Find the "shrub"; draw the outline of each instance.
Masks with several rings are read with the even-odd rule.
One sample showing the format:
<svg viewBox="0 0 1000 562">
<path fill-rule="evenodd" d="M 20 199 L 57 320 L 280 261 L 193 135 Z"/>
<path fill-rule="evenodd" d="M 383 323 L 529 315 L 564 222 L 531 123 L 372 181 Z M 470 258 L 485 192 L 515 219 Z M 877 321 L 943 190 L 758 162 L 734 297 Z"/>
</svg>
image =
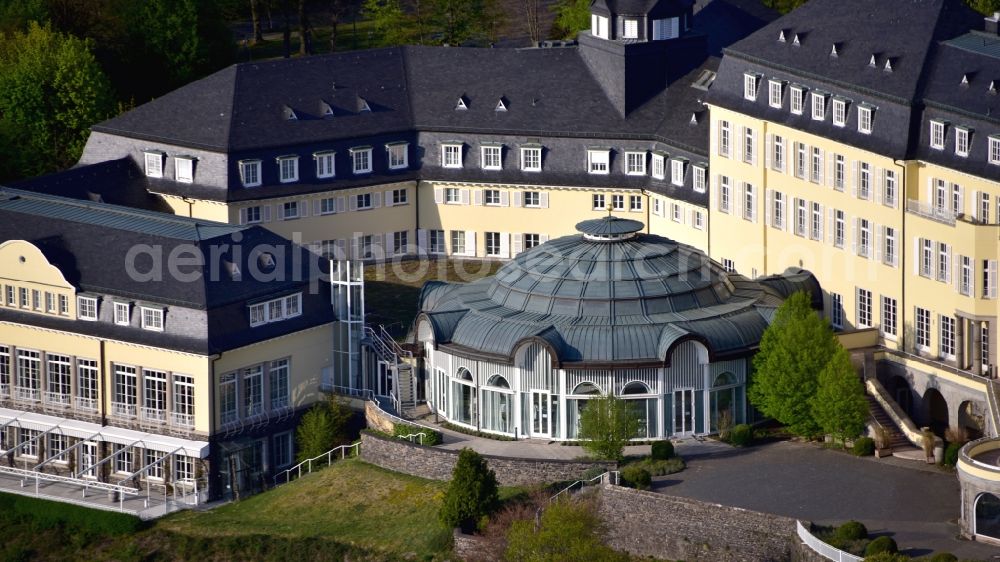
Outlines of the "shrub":
<svg viewBox="0 0 1000 562">
<path fill-rule="evenodd" d="M 602 543 L 600 538 L 603 534 L 602 524 L 591 503 L 563 500 L 546 507 L 542 513 L 537 530 L 534 519 L 514 521 L 507 535 L 507 545 L 504 559 L 516 562 L 538 561 L 563 562 L 582 560 L 608 562 L 623 562 L 630 559 L 627 554 L 618 553 Z"/>
<path fill-rule="evenodd" d="M 898 552 L 898 547 L 895 541 L 891 537 L 885 536 L 881 536 L 872 540 L 865 549 L 865 556 L 869 557 L 875 554 L 884 553 L 889 553 L 894 554 Z"/>
<path fill-rule="evenodd" d="M 647 469 L 637 464 L 632 464 L 627 466 L 622 470 L 621 475 L 627 483 L 640 490 L 648 490 L 651 486 L 651 474 Z"/>
<path fill-rule="evenodd" d="M 661 441 L 656 441 L 651 444 L 651 458 L 657 460 L 664 460 L 669 459 L 674 456 L 675 453 L 673 444 L 668 440 Z"/>
<path fill-rule="evenodd" d="M 867 437 L 861 437 L 855 440 L 852 451 L 855 456 L 870 456 L 874 454 L 875 446 L 874 439 Z"/>
<path fill-rule="evenodd" d="M 730 443 L 735 446 L 740 447 L 749 445 L 753 439 L 753 429 L 747 424 L 738 424 L 731 429 L 730 436 Z"/>
<path fill-rule="evenodd" d="M 393 431 L 393 436 L 397 437 L 401 437 L 409 435 L 419 434 L 423 434 L 423 439 L 414 438 L 416 442 L 428 446 L 434 446 L 442 443 L 442 434 L 431 429 L 400 423 L 395 423 Z"/>
<path fill-rule="evenodd" d="M 79 506 L 33 498 L 4 494 L 0 494 L 0 511 L 5 515 L 29 520 L 39 529 L 47 529 L 62 526 L 97 535 L 123 535 L 137 533 L 144 525 L 139 518 L 127 514 L 96 510 Z"/>
<path fill-rule="evenodd" d="M 631 467 L 641 468 L 649 472 L 651 476 L 663 476 L 679 472 L 686 467 L 684 461 L 680 457 L 676 456 L 669 459 L 663 460 L 655 460 L 651 458 L 645 458 L 625 465 L 622 470 Z"/>
<path fill-rule="evenodd" d="M 599 458 L 618 461 L 622 459 L 625 445 L 638 434 L 639 424 L 639 415 L 636 408 L 623 399 L 613 396 L 603 396 L 589 400 L 580 415 L 579 437 L 584 440 L 583 447 Z"/>
<path fill-rule="evenodd" d="M 596 466 L 592 466 L 584 471 L 582 478 L 583 480 L 588 481 L 598 477 L 607 472 L 606 467 Z"/>
<path fill-rule="evenodd" d="M 853 520 L 841 524 L 836 530 L 835 537 L 838 539 L 847 541 L 864 539 L 868 537 L 868 531 L 865 525 L 860 522 Z"/>
<path fill-rule="evenodd" d="M 910 557 L 903 554 L 886 552 L 881 552 L 865 557 L 863 562 L 910 562 Z"/>
<path fill-rule="evenodd" d="M 954 555 L 948 552 L 939 552 L 934 554 L 929 558 L 929 562 L 958 562 L 958 558 Z"/>
<path fill-rule="evenodd" d="M 466 531 L 471 531 L 482 517 L 493 512 L 499 506 L 498 485 L 494 471 L 489 468 L 484 458 L 471 449 L 463 448 L 460 453 L 452 475 L 452 479 L 445 493 L 439 515 L 441 521 L 450 527 L 460 526 Z"/>
<path fill-rule="evenodd" d="M 952 442 L 948 444 L 944 454 L 943 464 L 949 466 L 956 466 L 958 459 L 960 450 L 963 445 L 957 442 Z"/>
<path fill-rule="evenodd" d="M 944 439 L 950 443 L 954 443 L 963 444 L 969 441 L 969 431 L 964 427 L 948 427 L 944 433 Z"/>
</svg>

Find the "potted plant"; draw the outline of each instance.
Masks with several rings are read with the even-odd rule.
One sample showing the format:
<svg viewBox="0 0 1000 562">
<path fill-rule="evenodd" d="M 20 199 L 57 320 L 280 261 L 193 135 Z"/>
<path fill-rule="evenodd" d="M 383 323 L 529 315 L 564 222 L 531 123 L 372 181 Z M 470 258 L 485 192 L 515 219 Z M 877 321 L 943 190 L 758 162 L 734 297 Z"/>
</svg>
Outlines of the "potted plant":
<svg viewBox="0 0 1000 562">
<path fill-rule="evenodd" d="M 892 455 L 891 440 L 891 434 L 888 429 L 881 425 L 875 425 L 873 428 L 873 439 L 875 443 L 875 454 L 876 458 L 880 458 L 887 457 Z"/>
</svg>

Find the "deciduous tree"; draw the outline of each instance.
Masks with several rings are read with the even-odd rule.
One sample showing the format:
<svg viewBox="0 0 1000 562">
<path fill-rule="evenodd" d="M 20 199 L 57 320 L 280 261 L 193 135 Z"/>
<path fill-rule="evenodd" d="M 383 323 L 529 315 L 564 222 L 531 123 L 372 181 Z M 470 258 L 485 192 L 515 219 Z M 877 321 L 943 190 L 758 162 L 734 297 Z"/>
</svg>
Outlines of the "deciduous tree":
<svg viewBox="0 0 1000 562">
<path fill-rule="evenodd" d="M 622 562 L 631 559 L 625 554 L 616 552 L 601 542 L 602 524 L 591 503 L 565 500 L 544 507 L 537 530 L 534 520 L 519 520 L 512 524 L 507 536 L 506 560 L 517 562 L 573 562 L 582 560 L 600 562 Z"/>
<path fill-rule="evenodd" d="M 381 44 L 386 46 L 402 44 L 406 42 L 408 36 L 407 29 L 407 18 L 401 4 L 400 0 L 365 0 L 362 10 L 366 18 L 371 20 L 379 36 Z"/>
<path fill-rule="evenodd" d="M 579 434 L 585 449 L 603 459 L 618 460 L 622 458 L 625 445 L 638 434 L 639 424 L 639 416 L 626 400 L 610 395 L 588 400 L 580 416 L 580 425 Z"/>
<path fill-rule="evenodd" d="M 816 392 L 818 376 L 833 356 L 838 344 L 827 321 L 822 318 L 812 309 L 809 295 L 803 291 L 790 296 L 777 311 L 774 319 L 763 335 L 759 351 L 753 358 L 753 374 L 748 394 L 751 402 L 763 413 L 786 425 L 789 430 L 799 435 L 810 436 L 817 435 L 820 429 L 813 416 L 811 408 L 811 399 Z"/>
<path fill-rule="evenodd" d="M 869 409 L 864 388 L 850 360 L 849 353 L 838 344 L 837 348 L 829 362 L 819 373 L 816 393 L 811 400 L 812 417 L 823 431 L 839 439 L 843 443 L 862 434 L 869 414 Z"/>
<path fill-rule="evenodd" d="M 560 0 L 553 8 L 556 13 L 555 25 L 560 36 L 570 39 L 575 38 L 580 31 L 590 28 L 590 0 Z"/>
</svg>

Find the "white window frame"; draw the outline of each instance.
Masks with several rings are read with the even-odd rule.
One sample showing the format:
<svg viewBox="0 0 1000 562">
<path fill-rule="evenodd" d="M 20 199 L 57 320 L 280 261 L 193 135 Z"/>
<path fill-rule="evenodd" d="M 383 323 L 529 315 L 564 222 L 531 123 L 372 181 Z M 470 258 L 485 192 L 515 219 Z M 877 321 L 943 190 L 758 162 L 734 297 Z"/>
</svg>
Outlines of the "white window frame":
<svg viewBox="0 0 1000 562">
<path fill-rule="evenodd" d="M 141 326 L 143 330 L 157 331 L 162 332 L 164 329 L 164 310 L 159 308 L 140 306 L 141 316 Z"/>
<path fill-rule="evenodd" d="M 847 101 L 843 99 L 834 98 L 832 104 L 832 122 L 834 126 L 843 127 L 846 125 L 847 117 Z"/>
<path fill-rule="evenodd" d="M 490 257 L 500 257 L 502 249 L 502 233 L 493 231 L 484 232 L 484 248 L 485 256 Z"/>
<path fill-rule="evenodd" d="M 114 323 L 117 325 L 126 326 L 130 325 L 130 304 L 126 302 L 116 302 L 114 304 Z"/>
<path fill-rule="evenodd" d="M 82 296 L 78 296 L 78 318 L 82 320 L 91 321 L 97 321 L 99 317 L 98 304 L 98 300 L 96 297 Z M 85 314 L 85 312 L 88 308 L 92 308 L 93 314 Z"/>
<path fill-rule="evenodd" d="M 587 169 L 589 174 L 606 175 L 610 174 L 610 150 L 606 149 L 588 149 L 587 154 Z"/>
<path fill-rule="evenodd" d="M 181 156 L 174 159 L 175 169 L 175 181 L 182 183 L 193 183 L 194 167 L 194 158 Z"/>
<path fill-rule="evenodd" d="M 635 18 L 626 18 L 623 20 L 622 35 L 622 39 L 639 39 L 639 20 Z"/>
<path fill-rule="evenodd" d="M 930 310 L 916 306 L 915 310 L 914 333 L 914 344 L 917 350 L 924 351 L 929 351 L 930 347 L 931 333 L 931 314 Z"/>
<path fill-rule="evenodd" d="M 241 180 L 243 187 L 254 187 L 262 185 L 261 160 L 257 159 L 239 160 L 239 167 Z"/>
<path fill-rule="evenodd" d="M 520 152 L 520 156 L 521 170 L 531 172 L 540 172 L 542 169 L 542 164 L 541 155 L 542 151 L 541 147 L 521 147 Z"/>
<path fill-rule="evenodd" d="M 813 92 L 811 95 L 811 118 L 814 120 L 821 121 L 825 120 L 826 106 L 826 95 L 818 92 Z"/>
<path fill-rule="evenodd" d="M 686 167 L 687 161 L 683 159 L 671 159 L 671 184 L 677 186 L 684 186 L 684 178 L 686 174 Z"/>
<path fill-rule="evenodd" d="M 299 157 L 295 155 L 289 155 L 287 156 L 281 156 L 276 158 L 279 172 L 279 183 L 289 183 L 298 181 L 298 163 Z"/>
<path fill-rule="evenodd" d="M 897 336 L 898 322 L 898 303 L 896 299 L 881 294 L 880 329 L 882 336 L 890 339 L 895 340 Z"/>
<path fill-rule="evenodd" d="M 990 136 L 988 139 L 988 163 L 994 165 L 1000 165 L 1000 137 L 994 136 Z"/>
<path fill-rule="evenodd" d="M 941 121 L 931 120 L 929 123 L 929 143 L 930 147 L 936 150 L 944 150 L 945 146 L 945 140 L 946 136 L 945 123 Z"/>
<path fill-rule="evenodd" d="M 408 143 L 403 142 L 386 144 L 388 167 L 391 170 L 408 169 Z"/>
<path fill-rule="evenodd" d="M 481 147 L 481 168 L 485 170 L 502 170 L 502 147 L 498 145 L 485 145 Z"/>
<path fill-rule="evenodd" d="M 791 86 L 790 91 L 790 113 L 797 115 L 802 115 L 804 106 L 804 99 L 806 94 L 806 90 L 800 86 Z"/>
<path fill-rule="evenodd" d="M 744 73 L 744 99 L 751 101 L 756 101 L 760 79 L 760 75 L 753 73 Z"/>
<path fill-rule="evenodd" d="M 666 157 L 662 154 L 658 154 L 654 153 L 651 158 L 651 175 L 653 178 L 662 180 L 666 178 L 665 169 L 665 165 Z"/>
<path fill-rule="evenodd" d="M 531 208 L 541 208 L 541 192 L 537 191 L 525 191 L 522 195 L 524 207 Z"/>
<path fill-rule="evenodd" d="M 441 165 L 445 168 L 462 168 L 462 159 L 463 145 L 454 143 L 446 143 L 441 145 Z"/>
<path fill-rule="evenodd" d="M 705 193 L 707 186 L 707 171 L 705 167 L 701 166 L 693 166 L 693 188 L 695 192 L 701 193 Z"/>
<path fill-rule="evenodd" d="M 298 219 L 301 215 L 301 205 L 299 201 L 295 200 L 291 201 L 287 201 L 282 203 L 280 207 L 282 220 L 291 220 Z M 295 209 L 293 214 L 288 213 L 290 209 Z"/>
<path fill-rule="evenodd" d="M 967 128 L 961 127 L 955 127 L 955 154 L 961 157 L 968 157 L 970 148 L 971 131 Z"/>
<path fill-rule="evenodd" d="M 646 175 L 646 157 L 647 153 L 644 151 L 625 151 L 624 166 L 626 175 Z"/>
<path fill-rule="evenodd" d="M 857 110 L 858 124 L 857 122 L 858 131 L 863 134 L 872 134 L 873 114 L 873 108 L 859 104 Z"/>
<path fill-rule="evenodd" d="M 353 175 L 359 175 L 373 172 L 373 160 L 372 155 L 373 151 L 371 147 L 356 147 L 349 150 L 351 157 Z"/>
<path fill-rule="evenodd" d="M 642 199 L 642 195 L 630 195 L 628 205 L 629 205 L 628 210 L 631 212 L 641 212 L 643 208 Z"/>
<path fill-rule="evenodd" d="M 333 178 L 336 176 L 335 151 L 324 151 L 314 153 L 313 155 L 316 165 L 316 177 L 320 179 Z"/>
<path fill-rule="evenodd" d="M 606 210 L 606 198 L 604 194 L 592 194 L 592 210 L 598 211 L 602 211 Z"/>
<path fill-rule="evenodd" d="M 768 99 L 770 107 L 780 109 L 782 106 L 784 83 L 779 80 L 769 80 L 769 84 Z"/>
<path fill-rule="evenodd" d="M 146 177 L 159 178 L 163 177 L 164 160 L 165 154 L 159 151 L 146 151 L 144 154 L 144 169 Z"/>
<path fill-rule="evenodd" d="M 858 328 L 869 328 L 874 325 L 873 310 L 873 296 L 871 291 L 861 288 L 856 288 L 856 319 Z"/>
</svg>

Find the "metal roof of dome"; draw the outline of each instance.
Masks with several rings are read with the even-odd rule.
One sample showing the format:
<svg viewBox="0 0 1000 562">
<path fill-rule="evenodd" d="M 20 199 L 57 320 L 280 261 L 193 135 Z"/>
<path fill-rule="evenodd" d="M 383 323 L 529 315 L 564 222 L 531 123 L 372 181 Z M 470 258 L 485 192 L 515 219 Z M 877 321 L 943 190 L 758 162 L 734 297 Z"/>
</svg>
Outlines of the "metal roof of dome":
<svg viewBox="0 0 1000 562">
<path fill-rule="evenodd" d="M 606 218 L 579 223 L 582 233 L 559 238 L 526 251 L 500 268 L 495 276 L 467 284 L 427 283 L 421 295 L 419 321 L 429 321 L 436 344 L 456 344 L 465 353 L 512 357 L 516 346 L 528 339 L 539 339 L 555 352 L 558 362 L 611 362 L 662 363 L 674 343 L 692 338 L 703 342 L 715 357 L 745 353 L 756 346 L 776 307 L 792 292 L 805 289 L 822 298 L 815 277 L 801 270 L 755 281 L 730 273 L 697 249 L 654 234 L 636 234 L 637 221 Z"/>
</svg>

